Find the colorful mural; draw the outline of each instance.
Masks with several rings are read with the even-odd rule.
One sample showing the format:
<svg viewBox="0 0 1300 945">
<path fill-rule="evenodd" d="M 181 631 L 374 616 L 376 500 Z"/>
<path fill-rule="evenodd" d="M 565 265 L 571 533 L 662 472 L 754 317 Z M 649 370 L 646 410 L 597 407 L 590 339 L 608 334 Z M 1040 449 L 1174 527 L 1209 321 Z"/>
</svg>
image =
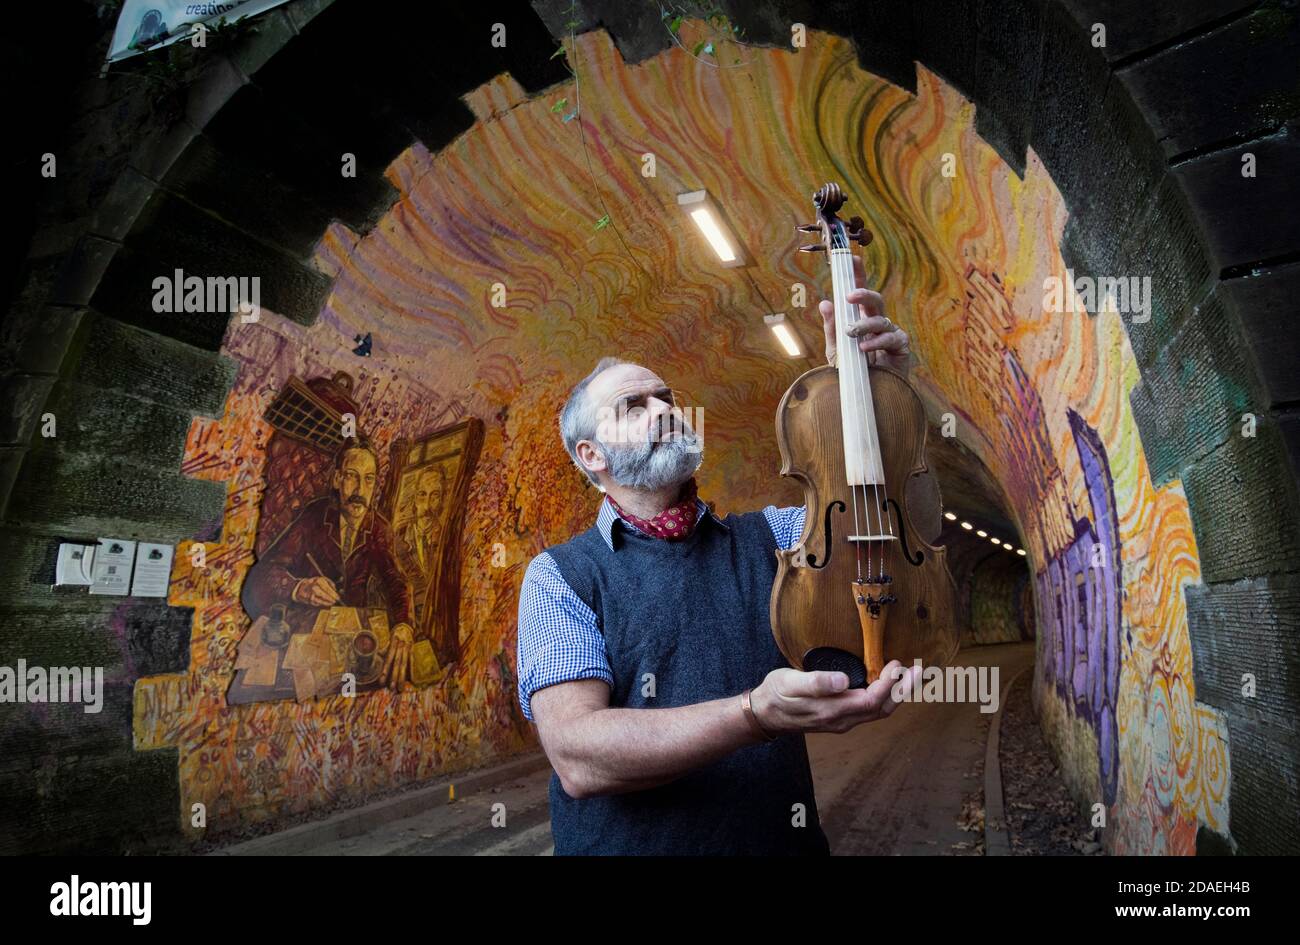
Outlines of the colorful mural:
<svg viewBox="0 0 1300 945">
<path fill-rule="evenodd" d="M 230 704 L 285 698 L 309 699 L 338 693 L 431 684 L 458 659 L 459 545 L 441 540 L 448 525 L 456 532 L 463 520 L 463 491 L 473 471 L 483 424 L 475 418 L 432 433 L 413 443 L 397 437 L 387 462 L 388 484 L 380 480 L 381 458 L 366 436 L 348 435 L 358 422 L 350 375 L 341 372 L 304 383 L 293 376 L 264 414 L 273 431 L 268 445 L 255 560 L 245 578 L 240 599 L 252 624 L 240 643 L 235 676 L 226 698 Z"/>
<path fill-rule="evenodd" d="M 795 253 L 794 225 L 808 220 L 813 188 L 837 180 L 876 237 L 863 259 L 893 318 L 910 331 L 919 360 L 915 376 L 931 410 L 957 416 L 959 436 L 1004 486 L 1035 577 L 1039 658 L 1035 692 L 1048 737 L 1078 798 L 1107 806 L 1107 843 L 1114 851 L 1192 853 L 1198 823 L 1227 832 L 1228 755 L 1224 720 L 1195 699 L 1183 590 L 1201 576 L 1182 483 L 1153 487 L 1128 397 L 1139 378 L 1122 315 L 1044 312 L 1043 280 L 1066 274 L 1060 246 L 1067 210 L 1034 153 L 1020 180 L 975 133 L 973 105 L 921 68 L 915 96 L 859 69 L 851 43 L 814 32 L 805 50 L 751 49 L 735 68 L 706 66 L 678 47 L 628 68 L 603 31 L 581 35 L 569 53 L 582 78 L 531 99 L 505 74 L 465 98 L 480 121 L 437 155 L 413 146 L 387 169 L 400 199 L 364 238 L 337 224 L 322 236 L 315 263 L 335 281 L 318 321 L 308 329 L 265 312 L 259 324 L 231 324 L 224 349 L 240 369 L 222 418 L 195 420 L 184 459 L 190 475 L 228 484 L 229 504 L 200 569 L 182 546 L 170 602 L 195 607 L 190 671 L 136 684 L 135 744 L 179 749 L 182 822 L 203 801 L 214 835 L 501 758 L 534 744 L 513 697 L 515 610 L 522 569 L 536 552 L 588 525 L 597 503 L 559 444 L 556 415 L 569 388 L 603 354 L 618 353 L 653 367 L 709 414 L 700 490 L 724 512 L 798 500 L 794 483 L 781 480 L 772 419 L 781 393 L 808 364 L 784 361 L 760 318 L 768 305 L 744 278 L 710 264 L 676 205 L 676 194 L 707 187 L 757 261 L 752 273 L 767 299 L 805 319 L 804 341 L 818 339 L 817 300 L 828 286 L 823 261 Z M 252 621 L 241 602 L 268 528 L 274 437 L 265 412 L 292 379 L 333 378 L 339 371 L 355 379 L 349 394 L 369 430 L 380 481 L 398 483 L 388 515 L 397 560 L 418 599 L 433 544 L 459 547 L 457 661 L 429 686 L 234 705 L 226 698 Z M 483 423 L 481 454 L 465 487 L 463 526 L 432 525 L 445 482 L 420 455 L 408 474 L 393 479 L 393 447 L 472 418 Z M 324 492 L 333 476 L 320 469 L 300 493 Z M 788 302 L 793 285 L 809 289 L 802 316 Z M 1091 546 L 1102 547 L 1106 571 L 1091 570 Z M 356 337 L 372 338 L 368 357 L 353 351 Z M 643 154 L 655 155 L 655 176 L 643 176 Z"/>
<path fill-rule="evenodd" d="M 1051 635 L 1044 647 L 1040 677 L 1055 684 L 1056 693 L 1077 717 L 1087 720 L 1097 735 L 1099 772 L 1103 799 L 1108 806 L 1115 802 L 1118 762 L 1116 703 L 1120 668 L 1118 639 L 1121 621 L 1121 572 L 1113 491 L 1103 443 L 1075 411 L 1067 410 L 1087 482 L 1091 516 L 1074 518 L 1076 538 L 1061 552 L 1050 558 L 1038 576 L 1038 595 Z"/>
</svg>

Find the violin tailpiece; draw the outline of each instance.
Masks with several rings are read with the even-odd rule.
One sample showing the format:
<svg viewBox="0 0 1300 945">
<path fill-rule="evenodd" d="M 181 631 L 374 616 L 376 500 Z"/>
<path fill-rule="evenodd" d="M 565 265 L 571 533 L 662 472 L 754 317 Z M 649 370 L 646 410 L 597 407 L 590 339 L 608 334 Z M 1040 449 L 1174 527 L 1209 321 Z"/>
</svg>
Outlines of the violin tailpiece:
<svg viewBox="0 0 1300 945">
<path fill-rule="evenodd" d="M 869 682 L 879 678 L 884 668 L 883 647 L 885 621 L 881 619 L 883 608 L 894 600 L 894 595 L 887 593 L 887 585 L 880 585 L 880 596 L 875 596 L 872 592 L 873 585 L 865 582 L 853 581 L 852 590 L 859 617 L 863 639 L 864 662 L 867 668 Z"/>
</svg>

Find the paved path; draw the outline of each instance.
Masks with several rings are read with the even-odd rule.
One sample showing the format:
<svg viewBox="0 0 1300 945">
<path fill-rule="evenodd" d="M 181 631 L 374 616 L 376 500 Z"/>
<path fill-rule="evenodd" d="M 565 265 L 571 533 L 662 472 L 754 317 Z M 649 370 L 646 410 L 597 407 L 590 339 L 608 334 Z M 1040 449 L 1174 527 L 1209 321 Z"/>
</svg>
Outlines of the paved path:
<svg viewBox="0 0 1300 945">
<path fill-rule="evenodd" d="M 326 842 L 310 850 L 310 855 L 549 855 L 553 851 L 547 794 L 551 769 L 547 766 L 541 770 L 495 787 L 458 796 L 455 802 L 436 806 L 425 812 L 379 826 L 360 836 Z M 497 803 L 505 804 L 506 822 L 504 827 L 492 827 L 493 808 Z"/>
<path fill-rule="evenodd" d="M 844 735 L 815 734 L 807 737 L 823 824 L 835 854 L 945 854 L 954 844 L 978 839 L 956 826 L 964 797 L 980 787 L 976 764 L 983 758 L 989 716 L 974 703 L 905 704 L 886 722 L 865 724 Z M 383 824 L 360 836 L 323 842 L 308 851 L 315 855 L 550 855 L 553 851 L 549 826 L 547 794 L 550 771 L 548 767 L 490 788 L 458 796 L 455 803 L 437 805 L 422 813 Z M 960 665 L 999 666 L 999 685 L 1034 659 L 1033 643 L 970 648 L 959 655 Z M 508 821 L 503 829 L 491 826 L 493 804 L 504 803 Z"/>
<path fill-rule="evenodd" d="M 823 826 L 835 855 L 936 855 L 952 853 L 953 843 L 974 843 L 981 837 L 957 827 L 964 797 L 982 788 L 982 763 L 991 713 L 982 715 L 976 703 L 920 703 L 903 705 L 886 721 L 861 725 L 845 735 L 814 734 L 807 737 Z M 976 647 L 959 652 L 958 665 L 1000 667 L 996 689 L 1034 659 L 1034 643 Z"/>
</svg>

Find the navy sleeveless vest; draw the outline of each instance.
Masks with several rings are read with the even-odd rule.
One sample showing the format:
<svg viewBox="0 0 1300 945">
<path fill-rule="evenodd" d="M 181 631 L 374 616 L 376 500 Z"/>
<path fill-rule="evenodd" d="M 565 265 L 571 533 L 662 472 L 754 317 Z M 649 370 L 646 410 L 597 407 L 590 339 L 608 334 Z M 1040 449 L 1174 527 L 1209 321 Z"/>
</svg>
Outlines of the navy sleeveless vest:
<svg viewBox="0 0 1300 945">
<path fill-rule="evenodd" d="M 598 617 L 614 679 L 610 706 L 631 708 L 669 708 L 729 697 L 737 699 L 745 688 L 758 686 L 771 670 L 789 665 L 777 647 L 770 628 L 769 601 L 776 570 L 776 541 L 764 515 L 758 511 L 725 517 L 723 528 L 706 512 L 689 538 L 671 542 L 634 533 L 615 521 L 612 552 L 595 525 L 564 544 L 546 549 L 570 586 Z M 556 854 L 671 855 L 827 855 L 830 848 L 819 821 L 804 735 L 796 733 L 744 748 L 666 784 L 642 791 L 580 799 L 569 797 L 553 772 L 548 795 Z M 653 689 L 647 689 L 645 674 L 653 674 Z"/>
</svg>

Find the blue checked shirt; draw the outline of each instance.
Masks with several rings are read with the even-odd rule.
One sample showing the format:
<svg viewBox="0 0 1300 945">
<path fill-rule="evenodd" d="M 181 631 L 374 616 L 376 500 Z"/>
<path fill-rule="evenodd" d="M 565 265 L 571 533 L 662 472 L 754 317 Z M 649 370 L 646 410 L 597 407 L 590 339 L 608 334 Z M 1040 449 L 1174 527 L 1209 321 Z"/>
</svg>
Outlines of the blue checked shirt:
<svg viewBox="0 0 1300 945">
<path fill-rule="evenodd" d="M 518 614 L 518 696 L 525 718 L 533 722 L 530 704 L 531 695 L 538 690 L 559 683 L 588 678 L 603 680 L 613 689 L 614 680 L 596 615 L 566 583 L 551 555 L 543 551 L 533 559 L 526 570 L 520 594 Z M 789 550 L 798 540 L 805 522 L 806 506 L 779 508 L 768 504 L 762 510 L 780 549 Z M 609 547 L 614 550 L 612 531 L 616 524 L 634 531 L 641 532 L 619 516 L 606 497 L 600 507 L 597 518 L 598 529 Z M 697 497 L 697 525 L 705 514 L 713 515 L 705 502 Z"/>
</svg>

